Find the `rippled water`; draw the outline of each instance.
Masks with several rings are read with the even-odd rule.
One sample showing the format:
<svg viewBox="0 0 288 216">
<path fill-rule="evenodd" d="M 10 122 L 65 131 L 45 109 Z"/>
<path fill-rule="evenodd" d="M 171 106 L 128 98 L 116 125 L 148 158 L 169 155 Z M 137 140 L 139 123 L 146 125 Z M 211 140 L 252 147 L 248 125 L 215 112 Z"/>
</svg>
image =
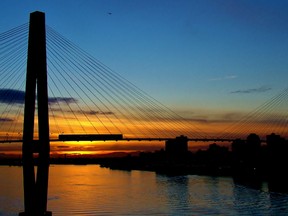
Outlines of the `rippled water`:
<svg viewBox="0 0 288 216">
<path fill-rule="evenodd" d="M 183 176 L 169 177 L 162 175 L 158 175 L 152 172 L 135 171 L 129 172 L 105 169 L 95 165 L 80 166 L 66 165 L 59 165 L 50 167 L 49 191 L 48 210 L 53 212 L 53 215 L 110 215 L 190 215 L 288 215 L 288 195 L 279 193 L 270 193 L 264 184 L 260 190 L 247 187 L 239 184 L 235 184 L 232 178 L 197 176 Z M 22 167 L 12 167 L 0 166 L 0 215 L 16 215 L 23 210 Z"/>
</svg>

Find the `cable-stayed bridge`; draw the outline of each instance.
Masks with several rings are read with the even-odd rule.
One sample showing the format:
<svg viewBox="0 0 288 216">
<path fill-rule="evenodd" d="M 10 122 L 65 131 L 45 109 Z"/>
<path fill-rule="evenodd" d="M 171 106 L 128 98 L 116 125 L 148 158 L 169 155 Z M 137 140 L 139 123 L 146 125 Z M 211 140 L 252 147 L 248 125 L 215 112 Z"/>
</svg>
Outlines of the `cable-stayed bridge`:
<svg viewBox="0 0 288 216">
<path fill-rule="evenodd" d="M 174 137 L 182 134 L 193 135 L 193 137 L 204 137 L 201 130 L 141 90 L 124 78 L 82 50 L 50 27 L 46 25 L 47 37 L 47 57 L 49 108 L 50 140 L 57 140 L 59 134 L 123 134 L 125 139 L 166 138 Z M 1 113 L 1 142 L 10 141 L 22 140 L 24 108 L 26 71 L 28 31 L 28 24 L 25 24 L 2 34 L 1 39 L 3 48 L 1 54 L 1 87 L 0 91 Z M 36 125 L 34 135 L 37 140 L 38 133 Z"/>
<path fill-rule="evenodd" d="M 245 136 L 252 132 L 257 132 L 264 140 L 266 135 L 273 132 L 287 137 L 287 122 L 286 107 L 287 89 L 276 96 L 226 128 L 220 127 L 216 124 L 212 124 L 209 132 L 196 119 L 185 119 L 143 91 L 116 72 L 108 67 L 67 39 L 51 27 L 46 25 L 46 33 L 49 109 L 50 139 L 54 141 L 61 141 L 57 136 L 64 134 L 123 134 L 123 140 L 163 140 L 185 134 L 190 140 L 231 140 Z M 0 59 L 0 142 L 21 142 L 23 134 L 25 88 L 29 24 L 27 23 L 0 34 L 0 44 L 1 48 Z M 35 119 L 34 138 L 38 139 L 38 123 Z M 36 113 L 38 109 L 36 104 Z"/>
<path fill-rule="evenodd" d="M 125 140 L 138 140 L 159 141 L 172 139 L 181 135 L 186 135 L 190 141 L 230 141 L 236 138 L 242 137 L 252 132 L 256 133 L 263 137 L 273 132 L 285 137 L 287 136 L 287 89 L 257 108 L 229 127 L 217 129 L 214 124 L 214 131 L 208 133 L 196 119 L 185 119 L 143 91 L 123 77 L 87 53 L 53 29 L 45 24 L 45 15 L 40 12 L 35 12 L 30 15 L 30 23 L 19 26 L 0 34 L 0 143 L 23 143 L 22 147 L 25 211 L 22 215 L 50 215 L 47 211 L 47 199 L 48 181 L 50 142 L 65 141 Z M 38 168 L 36 178 L 34 168 L 33 153 L 38 153 Z"/>
</svg>

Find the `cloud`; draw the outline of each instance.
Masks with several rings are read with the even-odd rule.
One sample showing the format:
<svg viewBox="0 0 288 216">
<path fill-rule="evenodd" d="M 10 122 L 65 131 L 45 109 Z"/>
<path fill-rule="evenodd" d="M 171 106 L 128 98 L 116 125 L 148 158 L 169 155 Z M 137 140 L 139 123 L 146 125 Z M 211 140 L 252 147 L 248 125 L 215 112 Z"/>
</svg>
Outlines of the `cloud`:
<svg viewBox="0 0 288 216">
<path fill-rule="evenodd" d="M 10 122 L 14 120 L 10 118 L 0 118 L 0 122 Z"/>
<path fill-rule="evenodd" d="M 54 107 L 50 109 L 54 112 L 62 112 L 64 111 L 66 113 L 72 113 L 79 114 L 90 115 L 94 116 L 92 115 L 113 115 L 115 114 L 111 111 L 102 111 L 86 110 L 72 110 L 68 109 L 56 108 Z"/>
<path fill-rule="evenodd" d="M 209 79 L 209 81 L 217 81 L 228 80 L 235 79 L 239 76 L 233 75 L 227 75 L 229 76 L 219 77 Z"/>
<path fill-rule="evenodd" d="M 249 89 L 239 90 L 233 91 L 229 93 L 236 94 L 244 94 L 257 93 L 261 93 L 269 91 L 273 88 L 269 87 L 261 86 L 263 87 Z"/>
<path fill-rule="evenodd" d="M 90 110 L 92 111 L 81 111 L 81 113 L 85 112 L 86 114 L 93 115 L 110 115 L 115 114 L 113 112 L 109 111 L 106 112 L 102 111 L 94 111 Z"/>
<path fill-rule="evenodd" d="M 50 104 L 59 103 L 66 103 L 68 104 L 73 103 L 77 103 L 77 99 L 70 97 L 51 97 L 53 98 L 49 98 L 48 101 Z"/>
<path fill-rule="evenodd" d="M 14 104 L 24 104 L 25 100 L 25 92 L 23 91 L 11 89 L 0 89 L 0 103 L 9 104 L 13 103 Z M 76 103 L 78 102 L 77 99 L 70 97 L 49 97 L 48 102 L 53 105 L 53 104 L 58 103 L 64 103 L 68 104 L 72 103 Z"/>
<path fill-rule="evenodd" d="M 58 149 L 65 149 L 70 148 L 70 146 L 57 146 Z"/>
<path fill-rule="evenodd" d="M 25 99 L 25 93 L 26 92 L 17 90 L 9 89 L 0 89 L 0 103 L 10 104 L 9 103 L 23 104 Z"/>
</svg>

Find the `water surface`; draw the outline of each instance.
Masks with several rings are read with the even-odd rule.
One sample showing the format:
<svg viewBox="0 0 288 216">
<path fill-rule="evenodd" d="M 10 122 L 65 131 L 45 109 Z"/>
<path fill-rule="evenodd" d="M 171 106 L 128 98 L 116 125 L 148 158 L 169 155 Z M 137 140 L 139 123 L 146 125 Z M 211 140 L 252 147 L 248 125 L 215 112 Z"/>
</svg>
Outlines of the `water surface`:
<svg viewBox="0 0 288 216">
<path fill-rule="evenodd" d="M 102 168 L 96 165 L 76 166 L 78 165 L 52 165 L 50 169 L 48 210 L 53 212 L 53 215 L 99 215 L 103 216 L 122 215 L 188 215 L 288 215 L 288 194 L 274 193 L 268 191 L 266 184 L 257 189 L 234 183 L 233 178 L 225 177 L 218 177 L 196 176 L 194 175 L 169 177 L 164 175 L 158 175 L 153 172 L 137 171 L 121 171 Z M 16 167 L 0 166 L 0 215 L 17 215 L 23 208 L 22 167 Z"/>
</svg>

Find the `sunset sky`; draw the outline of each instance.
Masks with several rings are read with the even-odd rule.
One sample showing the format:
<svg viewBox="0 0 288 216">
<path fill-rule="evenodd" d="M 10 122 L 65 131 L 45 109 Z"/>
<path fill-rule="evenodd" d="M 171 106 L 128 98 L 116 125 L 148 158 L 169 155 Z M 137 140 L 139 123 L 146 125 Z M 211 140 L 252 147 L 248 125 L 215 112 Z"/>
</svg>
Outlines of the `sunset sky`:
<svg viewBox="0 0 288 216">
<path fill-rule="evenodd" d="M 97 59 L 163 104 L 183 117 L 196 120 L 205 131 L 209 127 L 202 122 L 217 123 L 218 127 L 224 128 L 223 124 L 228 120 L 236 121 L 242 116 L 259 106 L 287 87 L 288 49 L 288 1 L 282 0 L 241 0 L 237 1 L 217 0 L 88 0 L 54 0 L 44 1 L 0 0 L 0 33 L 4 32 L 22 24 L 29 22 L 29 14 L 34 11 L 41 11 L 46 13 L 46 24 L 51 27 Z M 60 145 L 56 144 L 53 148 L 62 150 L 66 148 L 77 151 L 83 148 L 95 150 L 104 149 L 94 144 L 83 144 L 72 148 L 70 144 Z M 133 143 L 120 148 L 120 150 L 142 150 L 138 145 Z M 113 143 L 108 143 L 106 150 L 118 149 L 120 145 Z M 147 147 L 155 144 L 148 143 Z"/>
</svg>

